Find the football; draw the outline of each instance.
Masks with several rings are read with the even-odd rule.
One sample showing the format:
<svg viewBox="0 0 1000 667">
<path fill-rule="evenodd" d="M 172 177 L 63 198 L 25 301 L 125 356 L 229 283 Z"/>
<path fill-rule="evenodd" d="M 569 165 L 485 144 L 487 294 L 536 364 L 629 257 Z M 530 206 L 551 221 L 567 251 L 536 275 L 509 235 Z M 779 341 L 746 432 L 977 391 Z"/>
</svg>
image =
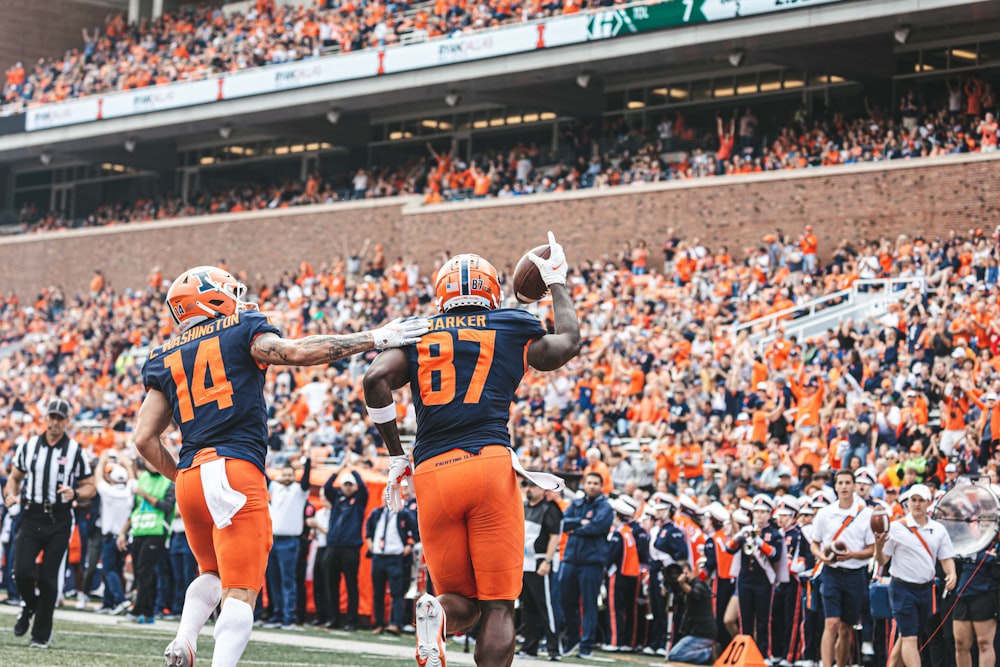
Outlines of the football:
<svg viewBox="0 0 1000 667">
<path fill-rule="evenodd" d="M 526 304 L 536 302 L 544 296 L 548 289 L 541 277 L 538 267 L 531 261 L 526 253 L 518 262 L 514 269 L 512 283 L 515 297 L 519 303 Z M 536 247 L 530 251 L 543 258 L 548 258 L 551 251 L 549 245 L 545 244 Z"/>
<path fill-rule="evenodd" d="M 890 517 L 885 507 L 880 505 L 874 508 L 870 518 L 870 525 L 874 534 L 879 535 L 888 532 L 890 528 Z"/>
<path fill-rule="evenodd" d="M 834 554 L 841 555 L 845 554 L 850 550 L 845 542 L 841 540 L 837 540 L 832 544 L 831 549 Z"/>
</svg>

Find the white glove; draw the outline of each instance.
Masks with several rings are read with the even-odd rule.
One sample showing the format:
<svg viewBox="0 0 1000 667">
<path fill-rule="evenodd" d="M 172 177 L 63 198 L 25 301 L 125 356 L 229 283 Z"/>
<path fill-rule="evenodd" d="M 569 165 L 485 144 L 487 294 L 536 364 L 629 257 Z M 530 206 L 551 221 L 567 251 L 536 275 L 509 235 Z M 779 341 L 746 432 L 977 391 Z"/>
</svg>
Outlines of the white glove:
<svg viewBox="0 0 1000 667">
<path fill-rule="evenodd" d="M 755 544 L 757 548 L 761 548 L 764 544 L 764 541 L 762 537 L 758 536 L 757 536 L 754 541 Z"/>
<path fill-rule="evenodd" d="M 393 511 L 398 512 L 402 510 L 403 506 L 401 487 L 402 482 L 408 478 L 412 478 L 412 469 L 409 457 L 405 455 L 390 456 L 390 463 L 388 475 L 388 481 L 385 490 L 385 500 L 387 508 Z"/>
<path fill-rule="evenodd" d="M 790 571 L 795 574 L 800 574 L 805 571 L 805 563 L 804 559 L 796 559 L 790 567 Z"/>
<path fill-rule="evenodd" d="M 542 258 L 532 252 L 526 256 L 538 267 L 541 276 L 546 285 L 561 284 L 565 285 L 568 268 L 562 246 L 557 243 L 553 233 L 549 230 L 548 235 L 550 251 L 550 258 Z"/>
<path fill-rule="evenodd" d="M 405 320 L 398 318 L 380 328 L 371 331 L 373 336 L 375 349 L 380 350 L 391 348 L 396 348 L 417 343 L 421 337 L 430 330 L 429 320 L 425 318 L 416 318 Z"/>
</svg>

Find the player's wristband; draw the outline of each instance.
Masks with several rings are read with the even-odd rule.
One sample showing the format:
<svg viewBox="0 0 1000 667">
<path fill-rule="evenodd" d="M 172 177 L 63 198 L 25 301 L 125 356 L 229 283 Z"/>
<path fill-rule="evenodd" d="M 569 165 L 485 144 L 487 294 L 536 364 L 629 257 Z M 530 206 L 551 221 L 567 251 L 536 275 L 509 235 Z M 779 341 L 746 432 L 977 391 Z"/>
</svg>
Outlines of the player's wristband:
<svg viewBox="0 0 1000 667">
<path fill-rule="evenodd" d="M 375 424 L 381 424 L 395 421 L 397 414 L 395 400 L 388 405 L 376 408 L 366 405 L 369 416 Z"/>
</svg>

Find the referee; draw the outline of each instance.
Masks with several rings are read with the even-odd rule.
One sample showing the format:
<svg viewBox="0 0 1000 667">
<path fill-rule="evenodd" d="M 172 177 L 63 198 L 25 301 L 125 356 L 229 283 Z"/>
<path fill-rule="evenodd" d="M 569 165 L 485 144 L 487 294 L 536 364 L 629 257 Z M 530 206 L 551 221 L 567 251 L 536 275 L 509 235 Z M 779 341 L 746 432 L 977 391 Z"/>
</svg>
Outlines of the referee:
<svg viewBox="0 0 1000 667">
<path fill-rule="evenodd" d="M 29 647 L 46 649 L 50 640 L 60 564 L 66 552 L 73 526 L 72 504 L 75 499 L 94 497 L 96 489 L 90 466 L 80 445 L 65 433 L 70 411 L 69 402 L 55 397 L 47 403 L 45 433 L 30 439 L 17 448 L 11 473 L 4 492 L 4 502 L 8 508 L 22 503 L 23 516 L 14 543 L 14 577 L 24 604 L 14 626 L 14 635 L 20 637 L 27 633 L 33 615 L 34 621 Z M 44 556 L 36 574 L 36 559 L 43 550 Z"/>
</svg>

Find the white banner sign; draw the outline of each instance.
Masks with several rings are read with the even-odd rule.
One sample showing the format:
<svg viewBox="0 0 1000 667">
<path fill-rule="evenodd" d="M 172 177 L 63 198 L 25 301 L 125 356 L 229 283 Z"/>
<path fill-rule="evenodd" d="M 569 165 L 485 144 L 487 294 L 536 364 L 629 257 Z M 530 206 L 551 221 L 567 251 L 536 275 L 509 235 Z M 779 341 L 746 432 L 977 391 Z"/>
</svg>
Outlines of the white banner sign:
<svg viewBox="0 0 1000 667">
<path fill-rule="evenodd" d="M 25 127 L 28 132 L 93 121 L 98 119 L 101 102 L 101 98 L 95 96 L 66 101 L 61 103 L 43 105 L 26 110 Z"/>
<path fill-rule="evenodd" d="M 366 50 L 347 54 L 264 67 L 228 75 L 222 79 L 221 99 L 233 99 L 262 94 L 375 76 L 380 74 L 381 56 L 376 50 Z"/>
<path fill-rule="evenodd" d="M 33 107 L 26 112 L 26 131 L 35 131 L 111 118 L 117 118 L 301 88 L 504 56 L 642 32 L 838 2 L 843 0 L 678 0 L 648 5 L 636 5 L 590 13 L 556 17 L 543 22 L 519 24 L 382 50 L 374 49 L 265 67 L 214 77 L 209 80 L 171 84 Z"/>
<path fill-rule="evenodd" d="M 100 118 L 117 118 L 214 102 L 221 99 L 220 79 L 214 78 L 206 80 L 149 87 L 104 96 Z"/>
</svg>

